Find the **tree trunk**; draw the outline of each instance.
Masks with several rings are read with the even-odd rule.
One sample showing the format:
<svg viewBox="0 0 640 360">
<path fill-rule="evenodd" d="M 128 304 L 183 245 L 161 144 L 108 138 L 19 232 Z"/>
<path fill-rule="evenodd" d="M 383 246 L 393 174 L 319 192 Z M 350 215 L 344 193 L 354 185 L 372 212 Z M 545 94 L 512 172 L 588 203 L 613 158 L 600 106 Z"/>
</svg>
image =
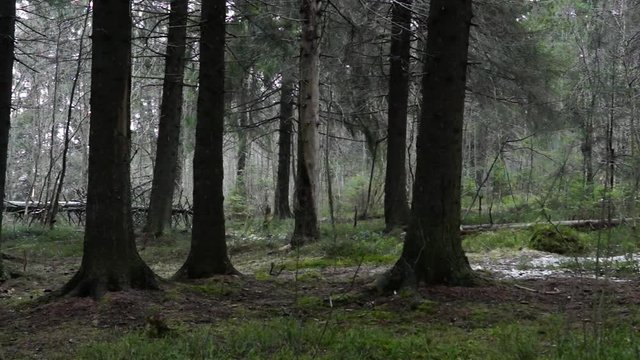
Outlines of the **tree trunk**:
<svg viewBox="0 0 640 360">
<path fill-rule="evenodd" d="M 161 104 L 156 156 L 151 193 L 148 215 L 144 232 L 158 236 L 162 235 L 165 227 L 170 221 L 175 186 L 179 170 L 179 153 L 183 96 L 183 83 L 185 63 L 186 31 L 188 12 L 188 0 L 172 0 L 169 18 L 169 27 L 162 100 Z"/>
<path fill-rule="evenodd" d="M 423 99 L 417 146 L 416 180 L 414 185 L 411 217 L 401 257 L 393 268 L 379 284 L 381 290 L 390 290 L 405 286 L 416 286 L 421 283 L 431 284 L 468 285 L 473 282 L 472 271 L 461 245 L 460 230 L 460 212 L 462 152 L 462 137 L 469 30 L 472 13 L 472 0 L 458 1 L 432 0 L 427 26 L 428 32 L 424 74 L 422 79 Z"/>
<path fill-rule="evenodd" d="M 317 160 L 318 146 L 319 100 L 319 33 L 320 9 L 318 0 L 302 0 L 300 12 L 303 20 L 301 41 L 299 111 L 298 150 L 296 187 L 295 218 L 294 232 L 291 239 L 291 246 L 299 246 L 308 241 L 319 239 L 319 233 L 317 215 L 317 198 L 318 168 Z"/>
<path fill-rule="evenodd" d="M 582 125 L 583 129 L 581 151 L 583 158 L 583 179 L 584 184 L 588 189 L 592 188 L 594 182 L 593 159 L 594 130 L 593 121 L 593 115 L 596 103 L 596 95 L 592 94 L 589 106 L 587 109 L 587 114 Z"/>
<path fill-rule="evenodd" d="M 5 183 L 6 179 L 7 157 L 11 112 L 12 88 L 12 74 L 14 58 L 14 43 L 16 2 L 12 0 L 0 1 L 0 205 L 4 204 Z M 5 273 L 1 257 L 0 260 L 0 280 L 4 277 Z M 2 211 L 0 211 L 0 234 L 2 229 Z"/>
<path fill-rule="evenodd" d="M 387 159 L 384 206 L 385 222 L 387 230 L 404 225 L 408 219 L 409 213 L 406 186 L 406 157 L 407 147 L 406 143 L 407 117 L 410 71 L 411 16 L 411 8 L 412 0 L 400 0 L 392 2 L 392 30 L 390 60 L 389 90 L 388 99 L 389 108 L 388 112 Z"/>
<path fill-rule="evenodd" d="M 227 274 L 238 273 L 233 267 L 228 256 L 225 235 L 225 222 L 223 206 L 223 142 L 224 118 L 225 32 L 226 0 L 202 0 L 200 55 L 200 72 L 194 161 L 193 221 L 191 247 L 188 259 L 176 275 L 176 278 L 204 278 L 219 274 Z"/>
<path fill-rule="evenodd" d="M 156 277 L 138 255 L 134 239 L 131 209 L 130 160 L 130 137 L 131 32 L 130 2 L 126 0 L 110 1 L 98 0 L 93 2 L 93 47 L 92 51 L 90 137 L 89 178 L 83 258 L 79 271 L 62 289 L 62 294 L 99 297 L 106 291 L 117 291 L 127 288 L 158 289 Z"/>
<path fill-rule="evenodd" d="M 249 79 L 252 75 L 248 74 L 246 79 L 244 75 L 240 83 L 240 92 L 238 121 L 237 132 L 238 143 L 237 150 L 236 183 L 236 193 L 244 198 L 246 197 L 247 193 L 245 178 L 245 172 L 249 154 L 249 144 L 248 140 L 247 127 L 249 123 L 249 115 L 250 109 L 249 104 Z"/>
<path fill-rule="evenodd" d="M 291 153 L 292 149 L 293 113 L 294 97 L 293 80 L 285 75 L 283 75 L 283 79 L 281 91 L 279 125 L 279 141 L 277 179 L 275 198 L 275 216 L 281 219 L 290 218 L 292 215 L 289 204 L 289 193 L 290 173 Z"/>
</svg>

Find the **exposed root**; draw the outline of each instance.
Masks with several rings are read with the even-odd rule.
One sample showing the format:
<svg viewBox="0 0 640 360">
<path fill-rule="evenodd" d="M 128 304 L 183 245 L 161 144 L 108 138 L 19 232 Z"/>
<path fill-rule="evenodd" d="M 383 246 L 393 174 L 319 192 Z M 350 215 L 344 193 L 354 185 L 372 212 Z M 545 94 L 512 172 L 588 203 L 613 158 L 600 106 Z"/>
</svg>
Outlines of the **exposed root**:
<svg viewBox="0 0 640 360">
<path fill-rule="evenodd" d="M 108 292 L 130 289 L 149 290 L 159 290 L 158 280 L 155 274 L 145 265 L 142 266 L 135 267 L 123 273 L 119 273 L 115 271 L 91 272 L 82 267 L 71 280 L 57 293 L 59 296 L 80 297 L 91 297 L 98 300 Z"/>
<path fill-rule="evenodd" d="M 405 288 L 417 288 L 417 282 L 414 269 L 410 265 L 402 256 L 392 268 L 376 280 L 375 287 L 379 294 L 387 294 Z"/>
</svg>

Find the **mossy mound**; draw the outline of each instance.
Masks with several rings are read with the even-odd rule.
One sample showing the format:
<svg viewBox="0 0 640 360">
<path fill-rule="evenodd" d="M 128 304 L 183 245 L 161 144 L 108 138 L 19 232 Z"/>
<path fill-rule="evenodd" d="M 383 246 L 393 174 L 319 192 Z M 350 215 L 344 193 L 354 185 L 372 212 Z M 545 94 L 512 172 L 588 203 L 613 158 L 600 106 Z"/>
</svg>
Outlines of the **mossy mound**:
<svg viewBox="0 0 640 360">
<path fill-rule="evenodd" d="M 536 250 L 559 254 L 577 254 L 581 253 L 586 249 L 578 232 L 570 228 L 562 227 L 557 227 L 550 225 L 534 226 L 529 244 L 531 248 Z"/>
</svg>

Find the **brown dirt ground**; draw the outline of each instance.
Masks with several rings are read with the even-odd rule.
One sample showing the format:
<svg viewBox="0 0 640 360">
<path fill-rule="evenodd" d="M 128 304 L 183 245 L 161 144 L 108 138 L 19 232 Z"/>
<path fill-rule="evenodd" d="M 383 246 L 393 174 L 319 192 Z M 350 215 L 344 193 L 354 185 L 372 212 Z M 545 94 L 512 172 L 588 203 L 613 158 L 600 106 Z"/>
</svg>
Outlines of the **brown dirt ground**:
<svg viewBox="0 0 640 360">
<path fill-rule="evenodd" d="M 493 281 L 490 274 L 481 274 L 488 279 L 471 288 L 437 286 L 419 289 L 418 294 L 381 296 L 365 290 L 385 268 L 375 267 L 323 269 L 320 276 L 307 281 L 293 281 L 294 274 L 286 271 L 268 280 L 257 280 L 251 275 L 240 277 L 224 277 L 187 283 L 163 282 L 161 291 L 126 291 L 107 294 L 103 299 L 73 298 L 44 299 L 39 296 L 48 294 L 41 284 L 46 284 L 54 289 L 60 287 L 70 275 L 60 276 L 68 273 L 76 264 L 59 264 L 57 271 L 46 271 L 15 278 L 0 284 L 0 359 L 29 358 L 69 358 L 75 349 L 90 340 L 112 338 L 126 331 L 144 329 L 150 316 L 159 314 L 169 325 L 193 326 L 238 318 L 266 319 L 281 316 L 322 317 L 330 311 L 329 298 L 333 307 L 345 311 L 377 309 L 399 314 L 414 306 L 416 299 L 433 301 L 433 310 L 412 317 L 413 321 L 424 323 L 445 323 L 464 328 L 487 326 L 500 321 L 500 312 L 507 308 L 508 316 L 526 319 L 534 319 L 545 314 L 562 314 L 578 323 L 592 321 L 594 304 L 605 299 L 617 317 L 629 317 L 630 305 L 640 304 L 640 280 L 615 281 L 577 277 L 569 277 L 511 281 Z M 296 298 L 313 296 L 321 298 L 328 305 L 317 308 L 296 306 Z M 491 309 L 491 316 L 481 320 L 472 315 L 479 308 Z"/>
</svg>

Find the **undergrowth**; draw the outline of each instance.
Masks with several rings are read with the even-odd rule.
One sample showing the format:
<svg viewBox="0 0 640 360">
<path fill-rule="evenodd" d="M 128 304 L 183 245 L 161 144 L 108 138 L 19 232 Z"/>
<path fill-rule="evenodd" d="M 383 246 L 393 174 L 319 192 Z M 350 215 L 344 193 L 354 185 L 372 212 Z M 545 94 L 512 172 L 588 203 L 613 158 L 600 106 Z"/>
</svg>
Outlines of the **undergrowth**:
<svg viewBox="0 0 640 360">
<path fill-rule="evenodd" d="M 175 332 L 170 336 L 158 339 L 149 338 L 143 331 L 131 332 L 114 341 L 98 341 L 82 347 L 77 356 L 81 359 L 212 359 L 427 359 L 636 359 L 639 352 L 640 339 L 633 327 L 613 326 L 596 335 L 590 329 L 567 331 L 562 321 L 556 319 L 514 324 L 502 323 L 492 327 L 468 329 L 440 324 L 404 324 L 383 319 L 375 323 L 350 321 L 337 317 L 327 325 L 323 320 L 275 318 L 262 321 L 250 320 L 230 320 L 211 326 L 203 326 Z"/>
<path fill-rule="evenodd" d="M 83 232 L 78 228 L 63 224 L 57 226 L 51 230 L 38 224 L 30 226 L 19 224 L 4 224 L 2 231 L 2 251 L 19 257 L 28 256 L 26 257 L 49 258 L 55 257 L 57 258 L 80 257 L 82 254 L 82 246 Z"/>
<path fill-rule="evenodd" d="M 494 231 L 487 231 L 474 234 L 463 237 L 463 247 L 467 252 L 480 253 L 498 249 L 519 250 L 526 248 L 537 248 L 532 244 L 531 240 L 541 229 L 548 234 L 555 234 L 559 231 L 566 237 L 576 239 L 576 248 L 565 252 L 571 254 L 577 253 L 586 255 L 595 254 L 599 249 L 599 254 L 604 257 L 622 255 L 637 252 L 640 247 L 640 234 L 632 225 L 622 225 L 606 229 L 590 231 L 586 230 L 576 230 L 563 227 L 555 227 L 547 223 L 524 229 L 502 229 Z"/>
</svg>

